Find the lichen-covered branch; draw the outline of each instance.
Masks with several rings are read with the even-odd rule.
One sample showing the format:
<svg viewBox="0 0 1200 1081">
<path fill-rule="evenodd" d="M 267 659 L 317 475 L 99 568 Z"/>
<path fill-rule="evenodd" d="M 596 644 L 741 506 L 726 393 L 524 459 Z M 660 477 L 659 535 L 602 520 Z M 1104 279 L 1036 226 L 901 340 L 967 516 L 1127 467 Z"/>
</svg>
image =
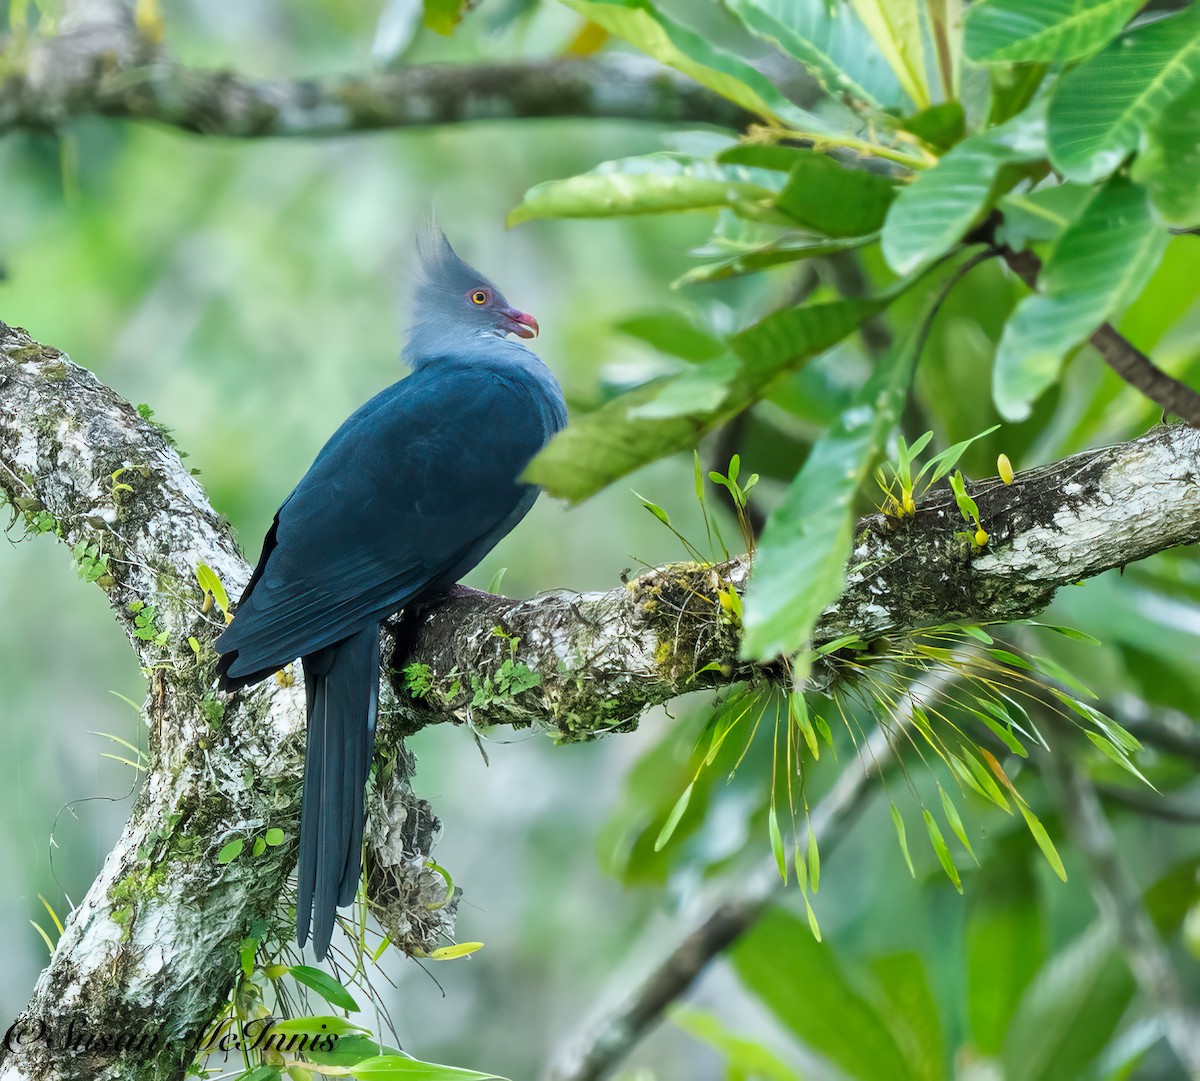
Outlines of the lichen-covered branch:
<svg viewBox="0 0 1200 1081">
<path fill-rule="evenodd" d="M 729 591 L 741 591 L 748 578 L 748 564 L 740 559 L 714 566 L 678 564 L 651 570 L 608 594 L 549 593 L 524 601 L 479 594 L 453 597 L 393 623 L 393 640 L 401 642 L 401 659 L 391 666 L 400 732 L 443 721 L 538 725 L 567 741 L 634 727 L 644 709 L 685 692 L 757 675 L 769 678 L 782 673 L 740 661 L 738 631 L 730 616 Z M 932 623 L 1004 621 L 1034 616 L 1047 606 L 1057 589 L 1171 547 L 1200 541 L 1200 430 L 1180 425 L 1157 428 L 1143 437 L 1018 474 L 1011 485 L 996 479 L 968 485 L 990 539 L 981 550 L 963 540 L 964 522 L 948 489 L 921 499 L 915 515 L 900 520 L 876 514 L 860 521 L 845 590 L 817 622 L 817 643 L 853 634 L 869 640 Z"/>
<path fill-rule="evenodd" d="M 0 1057 L 0 1078 L 182 1078 L 202 1035 L 238 973 L 242 939 L 276 913 L 295 857 L 304 720 L 302 688 L 273 682 L 232 698 L 215 692 L 213 641 L 225 623 L 196 579 L 199 565 L 207 566 L 235 596 L 250 574 L 229 532 L 158 426 L 65 357 L 0 322 L 0 492 L 13 512 L 9 533 L 48 534 L 69 546 L 82 576 L 104 590 L 149 679 L 145 715 L 150 733 L 150 762 L 145 784 L 123 833 L 82 903 L 71 915 L 50 964 L 40 978 L 23 1018 L 53 1039 L 77 1033 L 106 1034 L 110 1044 L 81 1052 L 36 1039 L 17 1042 Z M 398 943 L 432 949 L 452 927 L 453 905 L 434 910 L 425 902 L 443 900 L 444 882 L 423 867 L 437 825 L 407 791 L 406 759 L 401 759 L 371 803 L 388 807 L 389 837 L 376 862 L 387 866 L 392 906 L 387 915 Z M 286 841 L 252 856 L 254 840 L 270 829 L 282 829 Z M 228 863 L 216 859 L 224 845 L 243 839 L 244 854 Z M 421 916 L 408 920 L 403 904 Z"/>
<path fill-rule="evenodd" d="M 275 680 L 228 699 L 214 691 L 212 642 L 224 623 L 196 577 L 203 563 L 235 597 L 249 575 L 235 543 L 159 427 L 61 354 L 0 323 L 0 490 L 13 511 L 13 528 L 58 537 L 69 547 L 82 575 L 103 589 L 147 672 L 151 761 L 147 781 L 126 828 L 40 979 L 26 1015 L 66 1032 L 68 1024 L 122 1033 L 126 1045 L 72 1056 L 36 1043 L 4 1053 L 0 1077 L 182 1077 L 192 1050 L 238 972 L 241 939 L 276 910 L 293 862 L 302 756 L 303 704 L 299 686 Z M 690 690 L 752 678 L 779 678 L 783 670 L 739 661 L 738 609 L 749 566 L 737 559 L 720 566 L 685 564 L 657 568 L 606 594 L 549 593 L 524 601 L 477 594 L 452 596 L 392 622 L 386 659 L 390 675 L 379 749 L 389 762 L 373 795 L 368 867 L 380 918 L 401 945 L 429 949 L 452 929 L 453 905 L 441 907 L 445 883 L 423 865 L 436 823 L 406 787 L 411 767 L 399 736 L 441 720 L 538 725 L 567 740 L 633 727 L 646 707 Z M 1022 473 L 1011 486 L 994 480 L 971 486 L 990 539 L 982 550 L 963 544 L 961 519 L 950 495 L 935 492 L 902 521 L 874 516 L 860 523 L 845 592 L 819 621 L 820 640 L 853 632 L 870 639 L 930 621 L 1008 619 L 1036 614 L 1059 586 L 1200 537 L 1200 430 L 1161 427 L 1139 439 Z M 252 856 L 252 840 L 279 827 L 289 842 Z M 250 842 L 238 859 L 221 863 L 217 852 L 235 838 Z"/>
<path fill-rule="evenodd" d="M 240 137 L 336 135 L 359 131 L 512 119 L 585 117 L 626 119 L 671 124 L 706 123 L 740 130 L 753 119 L 746 111 L 684 77 L 640 56 L 610 55 L 598 58 L 557 58 L 501 64 L 423 65 L 303 79 L 254 79 L 226 70 L 191 68 L 173 61 L 163 49 L 117 18 L 67 27 L 55 38 L 0 39 L 0 132 L 17 129 L 55 129 L 76 116 L 91 115 L 161 123 L 199 134 Z"/>
</svg>

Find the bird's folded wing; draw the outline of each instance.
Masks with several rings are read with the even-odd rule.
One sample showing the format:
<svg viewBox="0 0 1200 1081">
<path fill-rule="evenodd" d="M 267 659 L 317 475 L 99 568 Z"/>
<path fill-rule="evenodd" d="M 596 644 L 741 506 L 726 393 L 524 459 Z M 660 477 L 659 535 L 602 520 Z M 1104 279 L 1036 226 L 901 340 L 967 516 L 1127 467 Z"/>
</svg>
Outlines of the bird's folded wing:
<svg viewBox="0 0 1200 1081">
<path fill-rule="evenodd" d="M 372 619 L 381 619 L 456 571 L 463 574 L 473 552 L 482 554 L 504 533 L 513 513 L 531 500 L 531 490 L 515 479 L 548 437 L 523 388 L 484 370 L 410 377 L 383 392 L 352 416 L 331 439 L 278 514 L 257 569 L 233 623 L 218 642 L 220 653 L 238 652 L 228 670 L 235 677 L 282 665 L 346 637 Z"/>
</svg>

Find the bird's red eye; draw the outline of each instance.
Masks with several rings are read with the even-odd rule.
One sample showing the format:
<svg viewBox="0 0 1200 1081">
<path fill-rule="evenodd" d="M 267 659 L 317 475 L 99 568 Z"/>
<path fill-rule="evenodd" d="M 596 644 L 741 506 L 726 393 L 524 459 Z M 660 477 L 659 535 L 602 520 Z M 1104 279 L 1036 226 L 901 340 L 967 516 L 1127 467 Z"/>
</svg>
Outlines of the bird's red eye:
<svg viewBox="0 0 1200 1081">
<path fill-rule="evenodd" d="M 477 305 L 483 305 L 489 300 L 487 290 L 480 289 L 476 289 L 470 295 L 471 302 Z"/>
</svg>

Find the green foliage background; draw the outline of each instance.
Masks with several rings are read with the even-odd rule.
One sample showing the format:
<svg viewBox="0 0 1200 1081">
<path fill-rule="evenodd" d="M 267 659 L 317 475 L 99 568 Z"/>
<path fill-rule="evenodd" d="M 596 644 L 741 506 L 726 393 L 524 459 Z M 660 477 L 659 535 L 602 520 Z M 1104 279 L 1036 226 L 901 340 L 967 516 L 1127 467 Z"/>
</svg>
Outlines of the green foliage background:
<svg viewBox="0 0 1200 1081">
<path fill-rule="evenodd" d="M 783 146 L 732 147 L 732 136 L 616 122 L 501 123 L 317 141 L 231 142 L 96 120 L 76 121 L 61 135 L 8 135 L 0 144 L 0 317 L 63 349 L 169 426 L 252 556 L 278 502 L 340 419 L 401 371 L 396 360 L 412 227 L 431 205 L 460 251 L 542 321 L 538 350 L 563 380 L 576 418 L 658 375 L 674 378 L 628 431 L 658 449 L 616 465 L 585 440 L 545 460 L 553 488 L 576 497 L 623 477 L 571 511 L 548 498 L 468 581 L 481 588 L 505 566 L 504 592 L 613 588 L 622 569 L 685 556 L 629 489 L 660 503 L 691 540 L 703 538 L 687 459 L 668 456 L 625 478 L 626 467 L 672 449 L 671 420 L 703 413 L 714 427 L 761 396 L 731 445 L 763 479 L 755 501 L 786 506 L 788 484 L 888 349 L 923 319 L 929 290 L 896 283 L 931 266 L 1046 150 L 1025 130 L 1040 108 L 989 128 L 988 101 L 1018 113 L 1030 64 L 1068 65 L 1099 52 L 1138 5 L 1043 0 L 1032 45 L 1005 37 L 1019 0 L 993 0 L 968 18 L 962 85 L 973 133 L 897 196 L 877 172 L 851 174 Z M 882 799 L 837 843 L 815 897 L 825 944 L 812 941 L 797 892 L 708 973 L 687 1012 L 649 1039 L 630 1060 L 655 1078 L 983 1077 L 993 1061 L 1011 1078 L 1170 1078 L 1175 1064 L 1093 904 L 1086 872 L 1038 775 L 1030 770 L 1019 781 L 1064 855 L 1070 882 L 1056 880 L 1022 825 L 969 798 L 967 826 L 981 867 L 960 860 L 965 897 L 956 895 L 931 850 L 914 843 L 911 880 Z M 437 856 L 467 891 L 459 936 L 487 941 L 480 955 L 430 970 L 392 959 L 398 1039 L 421 1057 L 531 1078 L 608 990 L 644 970 L 672 943 L 713 882 L 736 880 L 766 852 L 769 749 L 757 744 L 727 784 L 740 747 L 718 762 L 662 852 L 653 843 L 692 770 L 692 747 L 712 709 L 707 698 L 648 715 L 637 735 L 557 749 L 535 736 L 491 733 L 489 768 L 462 730 L 421 733 L 419 787 L 447 824 Z M 931 429 L 938 449 L 1010 420 L 965 453 L 967 477 L 991 475 L 1001 450 L 1020 468 L 1143 432 L 1158 413 L 1079 345 L 1097 309 L 1165 369 L 1198 386 L 1200 241 L 1164 227 L 1196 225 L 1197 205 L 1186 174 L 1200 61 L 1185 59 L 1173 90 L 1142 114 L 1099 125 L 1118 157 L 1140 150 L 1131 172 L 1092 192 L 1108 173 L 1069 139 L 1049 141 L 1049 158 L 1070 183 L 1001 203 L 1013 233 L 1043 244 L 1051 283 L 1072 231 L 1107 245 L 1079 331 L 1064 311 L 1085 292 L 1077 278 L 1035 302 L 993 259 L 952 289 L 925 341 L 901 424 L 909 439 Z M 0 923 L 11 931 L 0 1019 L 15 1017 L 45 956 L 29 921 L 81 898 L 128 812 L 131 771 L 103 757 L 102 730 L 144 743 L 134 712 L 108 690 L 139 700 L 144 685 L 96 590 L 87 588 L 54 545 L 37 540 L 0 549 L 0 727 L 7 734 Z M 940 101 L 928 28 L 922 55 L 885 58 L 846 6 L 832 25 L 820 0 L 794 8 L 759 0 L 715 3 L 485 3 L 448 37 L 418 33 L 407 62 L 554 55 L 575 39 L 582 14 L 636 43 L 649 24 L 668 27 L 668 62 L 716 64 L 720 86 L 769 119 L 829 138 L 864 125 L 813 92 L 789 53 L 828 87 L 844 67 L 854 98 L 895 119 Z M 1042 643 L 1112 709 L 1197 712 L 1200 576 L 1193 552 L 1183 550 L 1063 592 L 1052 614 L 1104 643 Z M 266 2 L 227 8 L 180 1 L 163 5 L 169 46 L 180 59 L 268 75 L 317 74 L 365 66 L 380 13 L 375 5 Z M 1110 807 L 1122 852 L 1196 1000 L 1197 831 Z M 774 317 L 789 346 L 810 333 L 812 360 L 773 356 L 774 335 L 753 330 L 770 310 L 853 309 L 845 329 L 826 341 L 827 315 Z M 1159 787 L 1196 808 L 1195 764 L 1153 753 L 1138 762 Z M 1092 102 L 1114 79 L 1083 64 L 1063 76 L 1063 89 Z M 805 625 L 777 621 L 756 631 L 758 648 L 804 645 Z M 929 113 L 924 157 L 958 140 L 953 115 Z M 1190 57 L 1187 34 L 1166 24 L 1146 48 Z M 776 526 L 765 558 L 794 566 L 793 531 Z M 806 775 L 810 802 L 831 785 L 839 766 L 825 758 Z M 1098 783 L 1127 783 L 1107 758 L 1079 751 Z M 605 175 L 572 181 L 603 161 L 631 201 L 612 207 Z M 862 19 L 912 15 L 905 3 L 853 5 Z M 837 560 L 835 521 L 802 556 Z M 737 363 L 759 374 L 722 398 Z M 910 158 L 916 145 L 882 132 L 880 144 Z M 745 57 L 736 62 L 703 51 L 717 40 Z M 804 110 L 746 61 L 752 60 L 808 106 Z M 613 215 L 667 208 L 703 213 Z M 926 801 L 937 791 L 914 770 Z"/>
</svg>

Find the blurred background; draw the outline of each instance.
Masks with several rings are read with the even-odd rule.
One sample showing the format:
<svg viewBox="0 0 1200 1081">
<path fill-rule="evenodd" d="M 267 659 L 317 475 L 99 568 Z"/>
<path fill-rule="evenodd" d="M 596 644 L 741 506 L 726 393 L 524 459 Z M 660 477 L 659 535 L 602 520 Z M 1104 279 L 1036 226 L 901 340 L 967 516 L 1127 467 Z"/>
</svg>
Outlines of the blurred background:
<svg viewBox="0 0 1200 1081">
<path fill-rule="evenodd" d="M 332 430 L 362 401 L 398 377 L 414 226 L 432 208 L 458 251 L 542 323 L 537 347 L 579 411 L 673 363 L 618 328 L 630 316 L 669 308 L 717 331 L 739 326 L 797 287 L 790 272 L 672 290 L 712 228 L 706 215 L 598 222 L 535 222 L 506 232 L 503 218 L 533 183 L 584 171 L 603 160 L 670 147 L 680 134 L 642 123 L 558 121 L 481 124 L 310 141 L 209 139 L 148 125 L 84 119 L 53 135 L 9 134 L 0 143 L 0 318 L 63 351 L 171 428 L 218 511 L 230 518 L 251 561 L 275 510 Z M 466 891 L 458 937 L 487 943 L 472 959 L 426 967 L 391 957 L 386 995 L 402 1046 L 425 1058 L 531 1079 L 568 1037 L 668 948 L 717 880 L 734 878 L 770 852 L 762 823 L 764 748 L 692 815 L 674 851 L 650 851 L 657 827 L 683 786 L 690 747 L 712 709 L 709 697 L 648 713 L 637 734 L 560 748 L 535 733 L 488 732 L 488 766 L 467 731 L 445 727 L 416 737 L 417 792 L 432 802 L 446 829 L 436 856 Z M 1060 885 L 1023 830 L 997 812 L 971 805 L 970 834 L 992 854 L 983 873 L 964 870 L 965 900 L 923 851 L 909 877 L 883 801 L 874 801 L 836 848 L 816 899 L 825 948 L 772 918 L 775 956 L 794 970 L 795 992 L 839 986 L 845 998 L 812 1005 L 814 1018 L 852 1020 L 865 975 L 915 954 L 923 976 L 912 981 L 960 1074 L 1010 1039 L 1046 1042 L 1037 1077 L 1112 1076 L 1174 1076 L 1171 1058 L 1140 1057 L 1160 1031 L 1101 929 L 1080 860 L 1062 843 L 1070 882 Z M 145 682 L 98 589 L 79 580 L 64 548 L 14 529 L 0 554 L 0 728 L 3 732 L 0 914 L 7 950 L 0 981 L 0 1021 L 16 1017 L 47 955 L 31 920 L 50 927 L 39 894 L 62 916 L 86 891 L 130 810 L 136 777 L 104 732 L 146 746 L 136 710 Z M 467 580 L 481 589 L 504 567 L 503 593 L 614 588 L 622 571 L 687 557 L 680 543 L 643 509 L 632 488 L 666 508 L 682 533 L 703 539 L 688 459 L 660 462 L 571 511 L 548 499 Z M 1100 648 L 1060 642 L 1055 653 L 1105 696 L 1195 714 L 1200 572 L 1190 553 L 1172 553 L 1074 590 L 1057 615 L 1105 640 Z M 371 64 L 381 5 L 249 0 L 232 6 L 173 0 L 163 5 L 170 49 L 181 60 L 281 78 L 361 69 Z M 993 424 L 987 364 L 1016 288 L 990 265 L 963 283 L 938 321 L 921 369 L 924 421 L 941 447 Z M 968 475 L 988 475 L 1001 448 L 1020 468 L 1140 432 L 1157 418 L 1095 364 L 1076 367 L 1026 424 L 1010 427 L 963 461 Z M 796 467 L 795 434 L 825 421 L 865 369 L 870 351 L 857 338 L 795 380 L 796 411 L 766 406 L 754 427 L 721 445 L 764 474 L 763 503 Z M 562 51 L 580 30 L 579 16 L 553 4 L 482 3 L 450 39 L 420 31 L 405 58 L 414 62 L 548 55 Z M 1177 237 L 1156 279 L 1122 324 L 1166 368 L 1195 374 L 1197 244 Z M 794 1042 L 721 960 L 707 973 L 692 1002 L 772 1050 L 800 1077 L 840 1076 Z M 1114 809 L 1121 850 L 1144 887 L 1200 853 L 1200 830 Z M 680 1022 L 665 1024 L 631 1056 L 628 1076 L 669 1081 L 725 1076 L 724 1057 Z M 1161 780 L 1194 809 L 1200 796 L 1189 770 L 1167 763 Z M 807 780 L 814 800 L 854 758 L 822 760 Z M 1073 1032 L 1087 1043 L 1086 1072 L 1058 1072 Z M 988 991 L 1009 982 L 1029 991 L 1019 1006 L 989 1005 Z M 1062 829 L 1033 777 L 1030 796 L 1055 837 Z M 1194 991 L 1197 966 L 1183 951 L 1183 975 Z M 803 922 L 803 904 L 793 895 L 782 908 Z M 858 273 L 883 274 L 868 252 Z"/>
</svg>

